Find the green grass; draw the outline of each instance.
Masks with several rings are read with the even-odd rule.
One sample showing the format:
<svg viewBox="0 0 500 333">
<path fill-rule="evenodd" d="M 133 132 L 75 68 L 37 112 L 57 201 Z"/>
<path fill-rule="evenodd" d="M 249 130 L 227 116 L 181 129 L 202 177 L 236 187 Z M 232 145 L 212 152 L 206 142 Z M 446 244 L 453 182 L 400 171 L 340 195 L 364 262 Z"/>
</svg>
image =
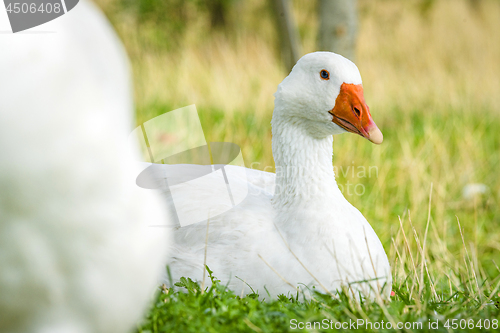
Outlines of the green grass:
<svg viewBox="0 0 500 333">
<path fill-rule="evenodd" d="M 403 331 L 433 330 L 439 332 L 450 332 L 446 327 L 465 326 L 468 331 L 480 331 L 489 332 L 498 325 L 500 299 L 498 295 L 484 295 L 491 301 L 481 302 L 464 290 L 468 288 L 459 288 L 442 300 L 437 302 L 433 297 L 430 288 L 424 289 L 417 303 L 404 286 L 394 286 L 394 295 L 391 302 L 386 303 L 370 302 L 357 302 L 342 292 L 337 294 L 337 298 L 317 292 L 313 298 L 306 299 L 302 293 L 292 297 L 281 295 L 277 299 L 270 301 L 261 301 L 255 293 L 242 297 L 238 296 L 217 281 L 210 271 L 210 277 L 213 284 L 202 293 L 199 284 L 185 278 L 176 284 L 176 288 L 160 288 L 153 305 L 147 316 L 138 328 L 136 332 L 264 332 L 313 331 L 322 332 L 331 331 L 343 325 L 349 331 L 396 331 L 390 327 L 403 327 Z M 383 325 L 383 329 L 376 329 L 378 325 Z"/>
</svg>

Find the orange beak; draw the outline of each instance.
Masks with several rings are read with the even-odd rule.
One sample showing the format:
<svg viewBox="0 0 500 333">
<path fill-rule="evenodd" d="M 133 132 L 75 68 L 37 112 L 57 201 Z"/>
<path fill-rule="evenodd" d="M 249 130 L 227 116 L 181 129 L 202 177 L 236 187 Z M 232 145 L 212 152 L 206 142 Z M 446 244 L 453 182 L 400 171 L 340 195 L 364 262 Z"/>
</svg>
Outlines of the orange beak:
<svg viewBox="0 0 500 333">
<path fill-rule="evenodd" d="M 336 100 L 335 107 L 329 112 L 333 117 L 333 122 L 342 128 L 349 132 L 358 134 L 376 144 L 381 144 L 383 140 L 383 135 L 374 122 L 369 111 L 369 108 L 366 104 L 364 98 L 362 85 L 349 84 L 343 83 L 341 86 L 340 92 Z"/>
</svg>

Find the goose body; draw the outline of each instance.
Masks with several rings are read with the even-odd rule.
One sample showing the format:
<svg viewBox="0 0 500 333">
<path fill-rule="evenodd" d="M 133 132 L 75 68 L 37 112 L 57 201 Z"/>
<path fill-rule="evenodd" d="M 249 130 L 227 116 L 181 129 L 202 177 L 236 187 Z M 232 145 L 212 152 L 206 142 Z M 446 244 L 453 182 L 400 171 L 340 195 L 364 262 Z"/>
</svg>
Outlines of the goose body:
<svg viewBox="0 0 500 333">
<path fill-rule="evenodd" d="M 176 228 L 170 268 L 174 279 L 185 276 L 201 281 L 204 273 L 203 267 L 205 247 L 207 251 L 206 263 L 218 279 L 235 291 L 250 292 L 249 286 L 266 296 L 266 290 L 272 295 L 295 293 L 296 286 L 308 286 L 320 291 L 334 292 L 346 287 L 357 296 L 373 297 L 376 293 L 388 298 L 391 288 L 390 267 L 383 246 L 373 229 L 361 213 L 346 200 L 337 186 L 332 165 L 333 135 L 348 131 L 359 134 L 376 143 L 381 143 L 382 135 L 374 123 L 363 98 L 360 73 L 353 63 L 337 54 L 326 52 L 315 52 L 300 59 L 289 75 L 279 86 L 275 96 L 275 106 L 272 122 L 272 144 L 277 174 L 246 169 L 246 178 L 241 176 L 241 167 L 227 166 L 226 171 L 232 187 L 248 188 L 248 195 L 242 203 L 211 219 L 208 228 L 208 239 L 206 243 L 207 223 L 202 223 Z M 217 204 L 220 196 L 207 181 L 205 188 L 202 184 L 188 199 L 180 203 L 193 209 L 206 202 Z"/>
<path fill-rule="evenodd" d="M 130 74 L 127 58 L 121 44 L 103 15 L 89 2 L 81 1 L 72 11 L 49 23 L 24 33 L 0 35 L 0 331 L 11 333 L 97 333 L 128 332 L 140 318 L 153 294 L 161 273 L 165 268 L 169 230 L 149 228 L 150 224 L 167 219 L 161 199 L 151 191 L 138 188 L 135 183 L 136 172 L 133 162 L 139 156 L 138 147 L 129 150 L 128 138 L 133 125 L 133 107 Z M 0 10 L 0 30 L 9 30 L 6 12 Z"/>
</svg>

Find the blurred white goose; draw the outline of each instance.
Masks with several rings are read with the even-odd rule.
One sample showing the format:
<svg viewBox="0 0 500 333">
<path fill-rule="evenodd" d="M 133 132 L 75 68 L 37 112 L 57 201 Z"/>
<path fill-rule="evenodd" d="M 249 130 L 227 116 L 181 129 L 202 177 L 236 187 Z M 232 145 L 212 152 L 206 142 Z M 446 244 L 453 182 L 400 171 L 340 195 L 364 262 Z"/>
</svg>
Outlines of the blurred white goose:
<svg viewBox="0 0 500 333">
<path fill-rule="evenodd" d="M 18 34 L 0 34 L 0 311 L 0 331 L 12 333 L 97 333 L 128 332 L 140 318 L 152 295 L 166 263 L 168 234 L 165 228 L 147 228 L 151 224 L 166 219 L 161 200 L 153 192 L 136 187 L 132 161 L 139 157 L 138 150 L 129 151 L 128 136 L 133 124 L 133 106 L 128 62 L 123 47 L 102 14 L 90 3 L 82 0 L 71 12 L 32 31 Z M 0 30 L 10 30 L 5 11 L 0 10 Z"/>
<path fill-rule="evenodd" d="M 276 167 L 276 174 L 247 169 L 247 179 L 238 178 L 238 167 L 227 166 L 226 171 L 233 186 L 249 187 L 249 194 L 244 201 L 229 211 L 210 220 L 206 262 L 215 275 L 234 290 L 249 291 L 247 284 L 265 296 L 265 288 L 273 296 L 282 293 L 294 292 L 294 287 L 300 284 L 314 286 L 321 291 L 336 291 L 347 285 L 358 296 L 358 292 L 370 297 L 381 291 L 382 296 L 387 297 L 391 289 L 390 265 L 383 247 L 375 232 L 360 212 L 345 199 L 337 186 L 332 166 L 332 135 L 347 132 L 356 133 L 377 144 L 383 142 L 382 134 L 373 121 L 363 96 L 362 82 L 358 69 L 352 62 L 337 54 L 326 52 L 317 52 L 306 55 L 299 60 L 289 75 L 279 86 L 275 96 L 275 107 L 272 120 L 273 151 Z M 206 222 L 176 229 L 170 267 L 174 280 L 184 275 L 202 281 L 206 231 Z M 188 205 L 193 209 L 208 202 L 217 205 L 220 195 L 207 183 L 206 188 L 201 187 L 181 204 Z"/>
</svg>

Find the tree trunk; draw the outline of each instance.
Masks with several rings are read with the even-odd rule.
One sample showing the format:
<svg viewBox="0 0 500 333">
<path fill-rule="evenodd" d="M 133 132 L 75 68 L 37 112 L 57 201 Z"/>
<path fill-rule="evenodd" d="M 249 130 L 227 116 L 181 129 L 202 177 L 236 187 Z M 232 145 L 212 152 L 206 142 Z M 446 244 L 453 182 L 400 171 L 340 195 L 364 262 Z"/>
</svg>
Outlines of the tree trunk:
<svg viewBox="0 0 500 333">
<path fill-rule="evenodd" d="M 231 1 L 225 0 L 210 0 L 206 2 L 210 15 L 211 23 L 211 27 L 216 29 L 225 27 L 226 23 L 227 10 Z"/>
<path fill-rule="evenodd" d="M 318 38 L 319 45 L 319 49 L 325 51 L 332 51 L 354 61 L 357 32 L 357 0 L 319 0 L 319 15 L 320 22 Z"/>
<path fill-rule="evenodd" d="M 301 56 L 301 51 L 298 33 L 292 11 L 290 7 L 291 1 L 289 0 L 272 0 L 273 6 L 273 10 L 275 14 L 277 30 L 280 43 L 281 54 L 283 62 L 289 72 Z"/>
</svg>

